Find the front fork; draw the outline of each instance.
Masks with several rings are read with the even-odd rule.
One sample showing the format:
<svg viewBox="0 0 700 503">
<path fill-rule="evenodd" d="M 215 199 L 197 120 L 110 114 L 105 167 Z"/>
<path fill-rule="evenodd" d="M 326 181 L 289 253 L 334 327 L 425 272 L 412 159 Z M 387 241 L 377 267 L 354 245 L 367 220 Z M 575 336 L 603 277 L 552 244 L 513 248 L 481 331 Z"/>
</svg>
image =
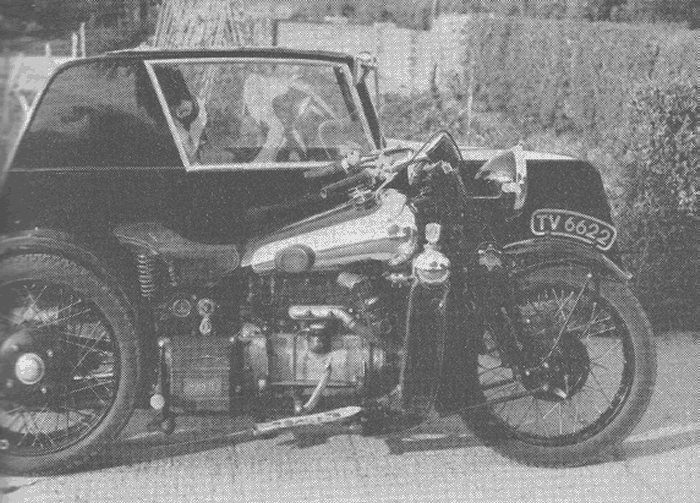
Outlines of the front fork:
<svg viewBox="0 0 700 503">
<path fill-rule="evenodd" d="M 489 330 L 502 356 L 504 365 L 511 368 L 515 375 L 520 375 L 527 365 L 524 357 L 522 339 L 522 328 L 518 322 L 520 318 L 514 285 L 509 281 L 508 265 L 504 262 L 501 251 L 492 244 L 488 244 L 478 249 L 477 268 L 469 283 L 475 293 L 474 297 L 477 317 L 483 324 L 483 330 Z M 483 331 L 477 330 L 479 347 L 483 350 Z"/>
<path fill-rule="evenodd" d="M 576 309 L 585 291 L 591 286 L 596 291 L 599 287 L 599 275 L 590 268 L 572 307 L 561 324 L 549 355 L 529 355 L 523 328 L 520 322 L 521 316 L 515 283 L 511 281 L 507 263 L 502 259 L 500 250 L 490 244 L 478 250 L 478 274 L 470 283 L 477 286 L 477 312 L 483 323 L 483 330 L 489 329 L 501 356 L 503 365 L 510 368 L 518 379 L 523 378 L 547 368 L 549 358 L 561 341 L 571 316 Z M 483 335 L 480 341 L 483 349 Z"/>
</svg>

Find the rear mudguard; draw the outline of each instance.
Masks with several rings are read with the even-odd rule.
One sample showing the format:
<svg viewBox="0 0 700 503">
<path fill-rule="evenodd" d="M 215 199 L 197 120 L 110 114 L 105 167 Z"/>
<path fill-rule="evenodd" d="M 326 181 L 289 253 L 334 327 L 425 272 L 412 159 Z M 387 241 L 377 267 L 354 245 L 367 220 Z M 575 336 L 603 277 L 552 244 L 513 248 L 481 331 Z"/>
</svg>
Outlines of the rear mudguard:
<svg viewBox="0 0 700 503">
<path fill-rule="evenodd" d="M 32 253 L 41 253 L 62 256 L 79 264 L 89 269 L 101 279 L 109 282 L 120 287 L 126 300 L 130 301 L 129 297 L 123 290 L 123 285 L 115 278 L 115 274 L 107 269 L 104 263 L 96 253 L 67 233 L 50 229 L 33 229 L 0 236 L 0 260 L 7 256 Z M 132 302 L 127 302 L 133 306 Z"/>
<path fill-rule="evenodd" d="M 502 249 L 506 256 L 516 260 L 533 258 L 533 262 L 515 270 L 514 274 L 521 274 L 532 268 L 540 268 L 547 265 L 556 265 L 564 262 L 579 264 L 594 268 L 599 273 L 613 276 L 618 280 L 625 283 L 631 279 L 632 275 L 624 270 L 605 255 L 591 247 L 562 238 L 550 237 L 543 237 L 514 242 L 506 245 Z"/>
<path fill-rule="evenodd" d="M 426 416 L 435 404 L 441 381 L 445 342 L 447 331 L 447 302 L 449 290 L 449 283 L 436 286 L 428 286 L 416 281 L 413 285 L 409 296 L 404 353 L 400 377 L 401 407 L 406 413 L 422 416 Z"/>
</svg>

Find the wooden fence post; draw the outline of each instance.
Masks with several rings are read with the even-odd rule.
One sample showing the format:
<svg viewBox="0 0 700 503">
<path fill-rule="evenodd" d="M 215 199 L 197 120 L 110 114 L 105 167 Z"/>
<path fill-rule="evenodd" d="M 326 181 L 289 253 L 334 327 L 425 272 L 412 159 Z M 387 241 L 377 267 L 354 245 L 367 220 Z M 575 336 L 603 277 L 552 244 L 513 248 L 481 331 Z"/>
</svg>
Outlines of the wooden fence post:
<svg viewBox="0 0 700 503">
<path fill-rule="evenodd" d="M 80 39 L 81 57 L 86 57 L 86 29 L 85 22 L 81 22 L 79 30 L 80 35 Z"/>
</svg>

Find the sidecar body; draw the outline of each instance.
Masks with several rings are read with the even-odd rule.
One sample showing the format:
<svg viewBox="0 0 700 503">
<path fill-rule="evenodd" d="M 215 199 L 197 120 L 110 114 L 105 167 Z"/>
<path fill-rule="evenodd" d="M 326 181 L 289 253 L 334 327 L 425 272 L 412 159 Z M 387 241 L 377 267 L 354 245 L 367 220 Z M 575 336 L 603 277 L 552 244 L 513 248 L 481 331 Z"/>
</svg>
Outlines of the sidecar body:
<svg viewBox="0 0 700 503">
<path fill-rule="evenodd" d="M 328 52 L 257 48 L 253 49 L 194 51 L 125 51 L 70 62 L 57 69 L 39 98 L 1 176 L 2 188 L 0 232 L 4 235 L 42 231 L 59 232 L 86 247 L 113 255 L 119 247 L 113 232 L 118 226 L 138 222 L 155 222 L 189 242 L 205 244 L 238 244 L 262 228 L 277 227 L 309 209 L 284 209 L 286 204 L 318 190 L 318 184 L 305 179 L 302 172 L 327 163 L 350 149 L 369 151 L 387 144 L 374 104 L 373 68 L 366 59 Z M 594 230 L 611 223 L 610 210 L 599 173 L 590 163 L 561 155 L 527 152 L 527 201 L 519 217 L 509 224 L 512 241 L 550 232 L 589 242 L 614 256 L 613 244 Z M 499 151 L 464 147 L 465 173 L 471 174 Z M 539 209 L 564 210 L 575 213 L 547 214 L 532 218 Z"/>
</svg>

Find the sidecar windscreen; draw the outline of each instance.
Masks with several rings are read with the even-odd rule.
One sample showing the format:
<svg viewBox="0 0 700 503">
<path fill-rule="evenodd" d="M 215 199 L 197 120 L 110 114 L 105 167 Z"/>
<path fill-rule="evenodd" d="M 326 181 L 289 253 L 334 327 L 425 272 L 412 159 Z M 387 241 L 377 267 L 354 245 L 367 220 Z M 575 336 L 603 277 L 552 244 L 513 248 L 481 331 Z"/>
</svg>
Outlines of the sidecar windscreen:
<svg viewBox="0 0 700 503">
<path fill-rule="evenodd" d="M 324 163 L 337 158 L 350 149 L 367 151 L 371 149 L 371 138 L 359 113 L 357 96 L 346 75 L 348 69 L 337 65 L 293 61 L 225 60 L 212 61 L 194 60 L 157 61 L 149 64 L 154 83 L 184 164 L 190 169 L 217 168 L 256 169 L 263 167 L 285 168 L 295 164 Z"/>
</svg>

